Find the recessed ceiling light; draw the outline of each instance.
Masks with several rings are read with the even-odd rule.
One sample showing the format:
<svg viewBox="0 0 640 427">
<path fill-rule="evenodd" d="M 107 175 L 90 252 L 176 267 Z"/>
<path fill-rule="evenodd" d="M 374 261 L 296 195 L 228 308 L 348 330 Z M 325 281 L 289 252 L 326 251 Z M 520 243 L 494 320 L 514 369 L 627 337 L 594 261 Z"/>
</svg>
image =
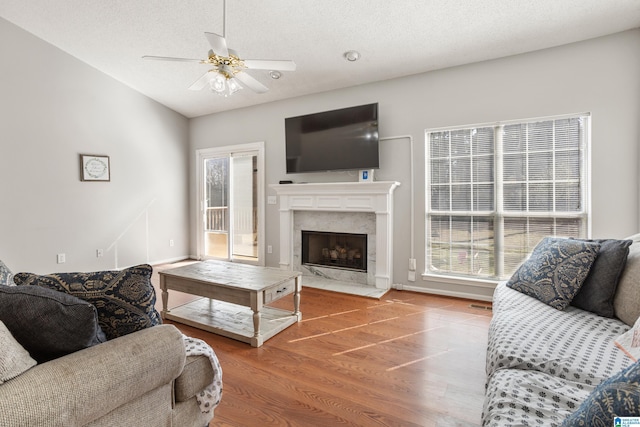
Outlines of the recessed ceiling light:
<svg viewBox="0 0 640 427">
<path fill-rule="evenodd" d="M 348 61 L 353 62 L 357 61 L 360 57 L 360 53 L 354 50 L 349 50 L 351 51 L 348 51 L 343 54 L 344 58 Z"/>
<path fill-rule="evenodd" d="M 270 70 L 269 74 L 271 77 L 271 78 L 276 80 L 280 78 L 281 78 L 282 74 L 278 71 L 275 70 L 271 71 Z"/>
</svg>

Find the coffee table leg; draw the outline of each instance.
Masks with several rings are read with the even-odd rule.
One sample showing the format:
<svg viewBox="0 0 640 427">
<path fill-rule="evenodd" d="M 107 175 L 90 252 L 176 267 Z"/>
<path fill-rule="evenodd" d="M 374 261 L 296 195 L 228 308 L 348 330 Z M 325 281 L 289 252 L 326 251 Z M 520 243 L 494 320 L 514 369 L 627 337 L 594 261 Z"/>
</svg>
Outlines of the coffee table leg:
<svg viewBox="0 0 640 427">
<path fill-rule="evenodd" d="M 294 303 L 294 312 L 293 314 L 298 317 L 298 321 L 302 320 L 301 319 L 300 304 L 301 282 L 301 276 L 297 276 L 295 279 Z"/>
<path fill-rule="evenodd" d="M 253 318 L 254 334 L 251 340 L 251 345 L 254 347 L 260 347 L 263 343 L 263 337 L 260 332 L 261 316 L 261 312 L 263 305 L 263 292 L 257 292 L 251 294 L 251 308 L 253 312 Z"/>
<path fill-rule="evenodd" d="M 160 275 L 160 285 L 162 292 L 162 305 L 163 307 L 161 312 L 161 316 L 164 320 L 165 314 L 169 311 L 167 310 L 168 306 L 168 293 L 166 285 L 165 278 L 163 275 Z"/>
<path fill-rule="evenodd" d="M 254 335 L 255 338 L 258 338 L 260 330 L 261 314 L 259 311 L 253 312 Z"/>
</svg>

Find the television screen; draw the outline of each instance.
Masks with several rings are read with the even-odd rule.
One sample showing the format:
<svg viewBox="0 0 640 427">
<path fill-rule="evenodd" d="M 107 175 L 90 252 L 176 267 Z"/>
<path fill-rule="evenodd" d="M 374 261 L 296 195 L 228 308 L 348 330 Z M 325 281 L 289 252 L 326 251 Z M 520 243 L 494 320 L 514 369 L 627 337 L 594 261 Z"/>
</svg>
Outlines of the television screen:
<svg viewBox="0 0 640 427">
<path fill-rule="evenodd" d="M 287 173 L 294 173 L 345 170 L 372 169 L 379 168 L 378 103 L 370 104 L 300 116 L 285 119 L 286 151 L 286 165 Z"/>
</svg>

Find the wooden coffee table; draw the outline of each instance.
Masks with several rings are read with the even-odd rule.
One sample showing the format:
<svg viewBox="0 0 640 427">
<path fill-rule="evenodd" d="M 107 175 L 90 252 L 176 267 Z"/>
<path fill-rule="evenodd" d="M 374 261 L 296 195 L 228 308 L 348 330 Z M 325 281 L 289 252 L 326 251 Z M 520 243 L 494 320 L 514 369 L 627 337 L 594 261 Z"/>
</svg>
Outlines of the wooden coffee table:
<svg viewBox="0 0 640 427">
<path fill-rule="evenodd" d="M 163 318 L 171 320 L 244 342 L 249 343 L 254 347 L 259 347 L 267 340 L 302 318 L 300 310 L 301 273 L 272 268 L 220 261 L 204 261 L 180 267 L 159 271 L 163 308 L 161 314 Z M 168 310 L 169 289 L 205 297 Z M 294 312 L 266 306 L 268 304 L 293 293 Z"/>
</svg>

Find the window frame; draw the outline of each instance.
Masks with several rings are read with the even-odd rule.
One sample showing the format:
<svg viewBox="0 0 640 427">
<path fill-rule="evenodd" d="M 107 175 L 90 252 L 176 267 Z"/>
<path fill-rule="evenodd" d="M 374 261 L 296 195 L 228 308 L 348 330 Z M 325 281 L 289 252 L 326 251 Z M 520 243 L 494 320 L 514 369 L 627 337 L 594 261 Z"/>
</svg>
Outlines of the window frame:
<svg viewBox="0 0 640 427">
<path fill-rule="evenodd" d="M 582 222 L 583 237 L 588 239 L 591 235 L 592 214 L 591 207 L 591 130 L 592 116 L 589 112 L 513 120 L 425 129 L 425 194 L 425 239 L 424 243 L 425 253 L 425 266 L 422 276 L 424 280 L 437 278 L 440 282 L 455 284 L 475 284 L 479 286 L 489 286 L 505 279 L 508 272 L 504 274 L 504 235 L 503 230 L 504 220 L 519 217 L 534 218 L 538 217 L 563 219 L 580 218 Z M 584 119 L 583 128 L 584 134 L 580 147 L 580 184 L 583 196 L 581 203 L 582 209 L 578 212 L 560 212 L 554 214 L 556 206 L 550 211 L 538 212 L 525 210 L 520 213 L 516 211 L 505 211 L 503 191 L 504 187 L 503 172 L 504 163 L 503 142 L 504 126 L 518 125 L 578 118 Z M 434 133 L 451 132 L 463 130 L 471 130 L 481 128 L 493 128 L 493 160 L 494 205 L 492 211 L 483 210 L 457 211 L 450 209 L 446 211 L 435 211 L 431 209 L 432 178 L 431 173 L 431 144 L 430 135 Z M 470 218 L 479 217 L 494 218 L 494 276 L 469 275 L 447 271 L 439 272 L 431 270 L 432 251 L 431 246 L 431 220 L 433 216 L 453 217 L 457 216 Z M 554 148 L 553 153 L 560 151 Z M 554 179 L 554 183 L 561 180 Z"/>
</svg>

